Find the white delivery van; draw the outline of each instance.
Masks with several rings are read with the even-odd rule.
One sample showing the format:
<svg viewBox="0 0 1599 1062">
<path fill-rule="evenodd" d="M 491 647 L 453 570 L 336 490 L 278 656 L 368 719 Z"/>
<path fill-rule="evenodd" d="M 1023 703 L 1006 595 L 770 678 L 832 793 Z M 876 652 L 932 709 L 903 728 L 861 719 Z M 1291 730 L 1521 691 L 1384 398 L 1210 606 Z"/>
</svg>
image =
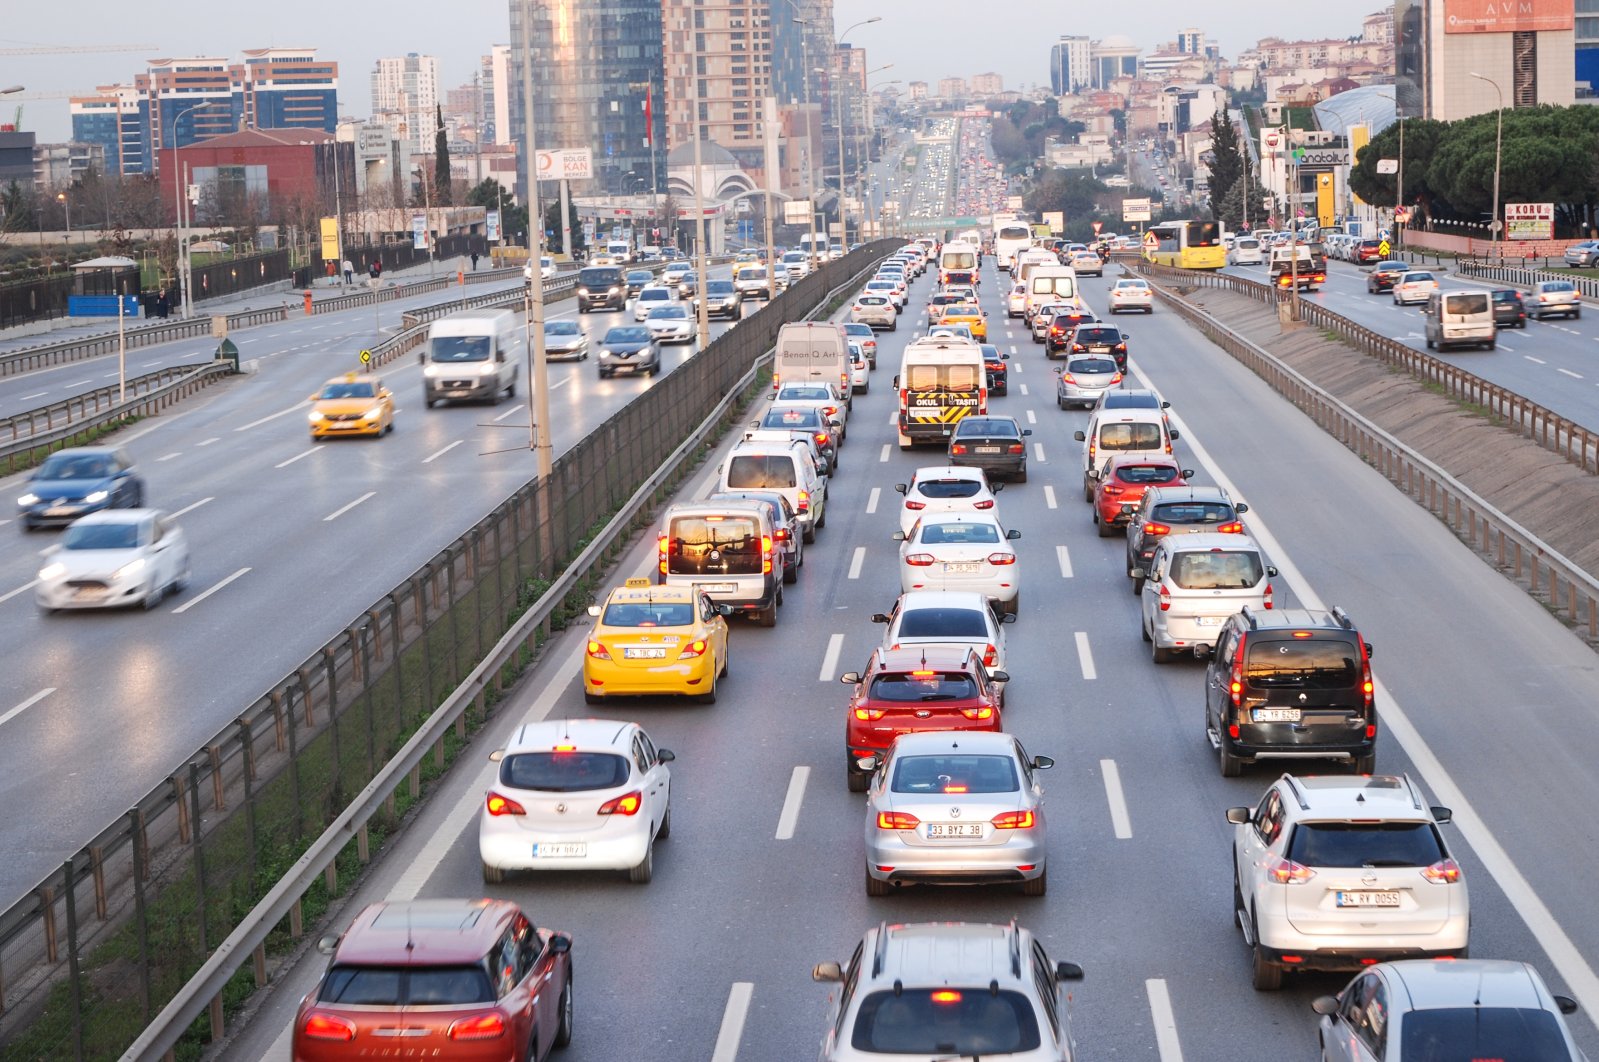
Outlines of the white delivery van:
<svg viewBox="0 0 1599 1062">
<path fill-rule="evenodd" d="M 852 394 L 850 361 L 847 337 L 841 324 L 827 321 L 787 322 L 780 327 L 775 347 L 772 385 L 774 390 L 791 383 L 819 382 L 832 384 L 848 404 Z"/>
<path fill-rule="evenodd" d="M 1450 347 L 1467 346 L 1485 347 L 1492 351 L 1496 346 L 1496 326 L 1493 308 L 1488 292 L 1435 292 L 1430 295 L 1424 311 L 1426 344 L 1429 349 L 1445 350 Z"/>
<path fill-rule="evenodd" d="M 1060 257 L 1054 252 L 1045 248 L 1029 247 L 1018 252 L 1012 270 L 1013 278 L 1024 282 L 1032 270 L 1044 266 L 1058 266 L 1062 264 Z"/>
<path fill-rule="evenodd" d="M 431 323 L 422 358 L 425 405 L 430 408 L 438 401 L 473 400 L 494 402 L 503 394 L 514 398 L 520 369 L 520 359 L 515 356 L 518 328 L 516 315 L 506 310 L 459 311 Z"/>
<path fill-rule="evenodd" d="M 1112 456 L 1138 455 L 1153 458 L 1168 457 L 1173 454 L 1172 443 L 1180 437 L 1178 432 L 1170 428 L 1162 411 L 1140 408 L 1117 407 L 1096 410 L 1092 415 L 1087 429 L 1074 432 L 1074 439 L 1083 443 L 1083 492 L 1085 501 L 1093 502 L 1096 484 L 1090 473 L 1100 474 Z"/>
<path fill-rule="evenodd" d="M 633 260 L 631 244 L 626 240 L 611 240 L 606 243 L 606 253 L 610 255 L 616 264 L 620 265 L 629 263 Z"/>
<path fill-rule="evenodd" d="M 798 515 L 804 543 L 813 543 L 817 531 L 825 525 L 826 481 L 819 471 L 804 440 L 795 439 L 790 441 L 745 440 L 737 444 L 719 469 L 718 492 L 755 490 L 766 490 L 783 494 Z"/>
<path fill-rule="evenodd" d="M 1078 307 L 1082 305 L 1078 290 L 1076 272 L 1071 266 L 1058 265 L 1041 265 L 1030 268 L 1025 274 L 1023 282 L 1026 286 L 1023 309 L 1024 317 L 1030 322 L 1039 307 L 1052 303 L 1066 303 Z"/>
</svg>

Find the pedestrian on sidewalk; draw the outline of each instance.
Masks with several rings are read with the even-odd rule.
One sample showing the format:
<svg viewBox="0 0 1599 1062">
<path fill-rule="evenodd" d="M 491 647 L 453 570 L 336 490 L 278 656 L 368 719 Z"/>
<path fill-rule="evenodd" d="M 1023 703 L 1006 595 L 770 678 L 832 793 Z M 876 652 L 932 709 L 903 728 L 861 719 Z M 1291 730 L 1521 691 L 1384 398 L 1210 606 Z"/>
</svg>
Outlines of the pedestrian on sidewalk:
<svg viewBox="0 0 1599 1062">
<path fill-rule="evenodd" d="M 155 313 L 158 318 L 164 319 L 169 316 L 170 308 L 170 303 L 166 290 L 163 290 L 158 293 L 155 304 Z"/>
<path fill-rule="evenodd" d="M 354 266 L 350 260 L 346 259 L 342 263 L 342 270 L 344 277 L 347 286 L 353 283 Z"/>
<path fill-rule="evenodd" d="M 478 252 L 473 251 L 470 257 L 471 259 L 472 271 L 476 272 L 478 267 L 479 258 L 480 256 Z"/>
</svg>

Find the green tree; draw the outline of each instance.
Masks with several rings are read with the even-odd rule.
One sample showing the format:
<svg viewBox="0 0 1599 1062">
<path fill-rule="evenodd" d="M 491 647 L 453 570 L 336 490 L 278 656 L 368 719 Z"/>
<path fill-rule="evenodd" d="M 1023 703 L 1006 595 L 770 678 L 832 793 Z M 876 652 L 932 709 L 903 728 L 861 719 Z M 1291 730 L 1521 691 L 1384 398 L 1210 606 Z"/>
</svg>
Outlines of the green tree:
<svg viewBox="0 0 1599 1062">
<path fill-rule="evenodd" d="M 1245 160 L 1236 131 L 1221 109 L 1212 114 L 1210 127 L 1211 141 L 1208 184 L 1210 196 L 1217 218 L 1223 221 L 1229 229 L 1237 230 L 1239 217 L 1229 217 L 1218 207 L 1234 198 L 1235 188 L 1243 178 Z"/>
<path fill-rule="evenodd" d="M 435 166 L 433 199 L 439 205 L 447 206 L 451 204 L 452 186 L 451 161 L 447 134 L 442 117 L 442 105 L 436 105 L 435 157 Z"/>
<path fill-rule="evenodd" d="M 547 204 L 544 213 L 544 223 L 546 246 L 551 253 L 561 247 L 560 204 L 558 199 Z M 581 254 L 585 247 L 583 227 L 578 213 L 576 204 L 569 204 L 568 222 L 571 233 L 571 251 L 574 256 Z"/>
<path fill-rule="evenodd" d="M 501 231 L 504 242 L 509 243 L 515 234 L 528 232 L 527 208 L 515 202 L 510 190 L 506 189 L 495 179 L 489 177 L 468 191 L 465 204 L 501 211 Z"/>
<path fill-rule="evenodd" d="M 1038 212 L 1063 212 L 1069 225 L 1096 219 L 1108 220 L 1099 205 L 1108 198 L 1108 188 L 1087 171 L 1081 170 L 1049 169 L 1044 172 L 1024 200 L 1026 210 Z"/>
<path fill-rule="evenodd" d="M 1404 149 L 1402 162 L 1404 170 L 1404 195 L 1406 204 L 1420 204 L 1424 214 L 1432 214 L 1439 197 L 1429 178 L 1430 164 L 1441 142 L 1447 135 L 1449 123 L 1427 119 L 1408 119 L 1403 122 Z M 1357 155 L 1356 165 L 1351 169 L 1350 187 L 1354 194 L 1367 202 L 1380 207 L 1396 206 L 1397 174 L 1377 174 L 1377 163 L 1383 159 L 1399 160 L 1400 123 L 1394 123 L 1374 137 Z"/>
</svg>

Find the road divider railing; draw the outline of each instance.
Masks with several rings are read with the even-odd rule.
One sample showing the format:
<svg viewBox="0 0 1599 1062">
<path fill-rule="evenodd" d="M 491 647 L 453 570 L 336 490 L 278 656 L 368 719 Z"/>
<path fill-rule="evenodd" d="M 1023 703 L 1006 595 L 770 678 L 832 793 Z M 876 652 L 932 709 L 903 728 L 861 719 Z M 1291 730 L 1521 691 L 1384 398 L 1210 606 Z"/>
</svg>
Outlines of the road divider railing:
<svg viewBox="0 0 1599 1062">
<path fill-rule="evenodd" d="M 208 315 L 188 320 L 125 328 L 121 338 L 113 332 L 82 339 L 66 340 L 0 353 L 0 378 L 115 353 L 121 344 L 130 349 L 212 334 L 212 319 Z M 287 320 L 288 311 L 281 305 L 225 314 L 229 331 Z"/>
<path fill-rule="evenodd" d="M 1234 357 L 1412 499 L 1442 521 L 1473 550 L 1573 624 L 1586 629 L 1589 639 L 1599 639 L 1599 580 L 1470 489 L 1444 469 L 1269 353 L 1162 283 L 1188 284 L 1191 273 L 1163 268 L 1155 289 L 1163 302 Z"/>
<path fill-rule="evenodd" d="M 137 398 L 184 377 L 209 363 L 175 365 L 127 379 L 125 385 L 113 384 L 101 387 L 40 407 L 9 416 L 0 418 L 0 444 L 30 441 L 45 432 L 77 424 L 114 408 L 130 396 Z"/>
<path fill-rule="evenodd" d="M 1455 272 L 1463 277 L 1495 281 L 1529 289 L 1539 282 L 1561 280 L 1571 282 L 1583 297 L 1590 299 L 1599 299 L 1599 279 L 1558 272 L 1529 265 L 1512 265 L 1480 259 L 1462 258 L 1454 263 Z"/>
<path fill-rule="evenodd" d="M 1599 434 L 1509 389 L 1490 382 L 1451 363 L 1380 334 L 1334 312 L 1314 300 L 1300 298 L 1298 303 L 1301 320 L 1334 333 L 1357 349 L 1440 390 L 1454 400 L 1477 408 L 1487 415 L 1501 419 L 1509 427 L 1587 472 L 1599 474 Z M 1224 288 L 1272 305 L 1290 296 L 1268 284 L 1222 273 L 1185 270 L 1139 262 L 1135 267 L 1148 278 L 1176 286 Z"/>
<path fill-rule="evenodd" d="M 820 268 L 671 371 L 558 457 L 548 478 L 537 478 L 530 450 L 490 452 L 483 459 L 528 470 L 529 482 L 266 690 L 156 787 L 0 914 L 0 1042 L 19 1057 L 155 1059 L 171 1048 L 193 1024 L 198 1037 L 214 1040 L 225 1033 L 226 1004 L 268 981 L 283 951 L 292 951 L 438 772 L 496 709 L 504 692 L 554 630 L 582 612 L 572 599 L 582 596 L 693 465 L 715 423 L 731 423 L 736 396 L 748 393 L 782 323 L 827 307 L 838 293 L 899 244 L 882 240 Z M 487 450 L 504 451 L 506 441 L 494 435 Z"/>
<path fill-rule="evenodd" d="M 402 283 L 395 282 L 346 294 L 312 300 L 312 315 L 319 315 L 400 299 L 459 286 L 460 282 L 453 270 L 450 275 Z M 520 279 L 522 274 L 520 268 L 499 268 L 474 272 L 468 271 L 462 275 L 466 284 L 473 285 Z M 357 287 L 366 283 L 365 279 L 357 282 Z"/>
</svg>

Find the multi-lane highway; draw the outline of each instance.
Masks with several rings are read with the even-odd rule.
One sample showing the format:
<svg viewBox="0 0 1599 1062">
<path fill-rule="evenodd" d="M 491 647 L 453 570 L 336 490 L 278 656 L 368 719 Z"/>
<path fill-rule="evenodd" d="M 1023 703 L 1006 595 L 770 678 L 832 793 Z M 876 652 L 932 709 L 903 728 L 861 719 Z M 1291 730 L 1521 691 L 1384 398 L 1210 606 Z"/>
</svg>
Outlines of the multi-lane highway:
<svg viewBox="0 0 1599 1062">
<path fill-rule="evenodd" d="M 735 625 L 729 677 L 714 708 L 654 699 L 589 708 L 577 680 L 585 631 L 568 631 L 479 742 L 473 763 L 453 775 L 339 918 L 372 898 L 493 895 L 521 902 L 538 923 L 575 934 L 576 1038 L 563 1059 L 764 1060 L 807 1056 L 821 1039 L 826 989 L 808 978 L 813 962 L 847 958 L 865 928 L 882 920 L 1019 920 L 1038 933 L 1053 957 L 1083 963 L 1088 978 L 1072 992 L 1081 1058 L 1254 1059 L 1310 1058 L 1317 1042 L 1310 1000 L 1342 986 L 1340 977 L 1313 977 L 1272 995 L 1250 988 L 1248 955 L 1231 917 L 1226 807 L 1255 803 L 1276 771 L 1265 765 L 1224 780 L 1202 730 L 1202 666 L 1193 660 L 1156 667 L 1140 637 L 1119 539 L 1098 539 L 1082 499 L 1077 430 L 1088 416 L 1054 407 L 1052 367 L 998 303 L 1002 277 L 987 266 L 982 295 L 997 343 L 1012 355 L 1010 394 L 990 404 L 1032 428 L 1030 480 L 999 495 L 1001 521 L 1017 530 L 1024 606 L 1010 629 L 1006 728 L 1058 765 L 1046 775 L 1052 889 L 1036 900 L 1009 889 L 918 889 L 869 900 L 863 890 L 862 798 L 845 792 L 841 673 L 861 665 L 883 631 L 869 619 L 896 599 L 897 483 L 941 455 L 895 447 L 893 372 L 913 327 L 882 335 L 874 387 L 854 402 L 845 461 L 830 490 L 829 519 L 772 630 Z M 1527 596 L 1481 563 L 1434 519 L 1172 314 L 1119 320 L 1130 337 L 1134 377 L 1171 399 L 1183 464 L 1253 505 L 1246 522 L 1279 569 L 1278 605 L 1345 606 L 1374 648 L 1382 726 L 1378 771 L 1411 773 L 1456 816 L 1448 835 L 1471 883 L 1473 956 L 1529 959 L 1558 990 L 1599 1007 L 1599 924 L 1589 915 L 1599 861 L 1586 820 L 1599 795 L 1589 750 L 1599 746 L 1598 687 L 1592 651 Z M 637 720 L 675 756 L 673 834 L 657 848 L 654 882 L 641 888 L 611 874 L 547 874 L 485 887 L 480 877 L 475 816 L 491 771 L 485 757 L 523 720 L 598 715 Z M 290 971 L 228 1056 L 284 1060 L 294 1005 L 321 969 L 315 958 Z M 615 578 L 648 571 L 647 534 Z M 917 281 L 906 325 L 919 324 L 932 279 Z M 1599 1053 L 1591 1017 L 1577 1016 L 1573 1029 L 1589 1054 Z M 1086 281 L 1088 302 L 1101 312 L 1110 278 Z M 686 493 L 709 491 L 709 470 Z"/>
<path fill-rule="evenodd" d="M 423 407 L 420 364 L 413 355 L 381 372 L 399 402 L 395 433 L 383 439 L 310 442 L 306 396 L 333 375 L 359 368 L 357 353 L 377 336 L 374 312 L 368 307 L 243 331 L 236 340 L 259 371 L 228 382 L 111 439 L 129 451 L 147 482 L 147 503 L 177 514 L 193 550 L 191 587 L 151 612 L 39 614 L 30 589 L 56 532 L 23 534 L 12 520 L 0 520 L 16 539 L 0 560 L 0 723 L 0 800 L 8 809 L 0 906 L 10 903 L 160 781 L 279 678 L 533 475 L 524 378 L 516 400 L 493 406 Z M 550 366 L 553 444 L 560 453 L 655 381 L 627 376 L 600 381 L 593 360 Z M 0 380 L 0 400 L 39 405 L 35 392 L 78 390 L 115 372 L 115 356 Z M 194 340 L 137 351 L 134 371 L 205 357 L 216 341 Z M 611 324 L 632 322 L 631 312 L 578 315 L 570 303 L 556 303 L 550 316 L 577 317 L 595 345 Z M 436 293 L 379 306 L 384 332 L 396 329 L 402 309 L 447 299 Z M 693 354 L 692 345 L 664 347 L 665 372 Z M 21 476 L 0 482 L 6 506 L 21 492 Z"/>
</svg>

